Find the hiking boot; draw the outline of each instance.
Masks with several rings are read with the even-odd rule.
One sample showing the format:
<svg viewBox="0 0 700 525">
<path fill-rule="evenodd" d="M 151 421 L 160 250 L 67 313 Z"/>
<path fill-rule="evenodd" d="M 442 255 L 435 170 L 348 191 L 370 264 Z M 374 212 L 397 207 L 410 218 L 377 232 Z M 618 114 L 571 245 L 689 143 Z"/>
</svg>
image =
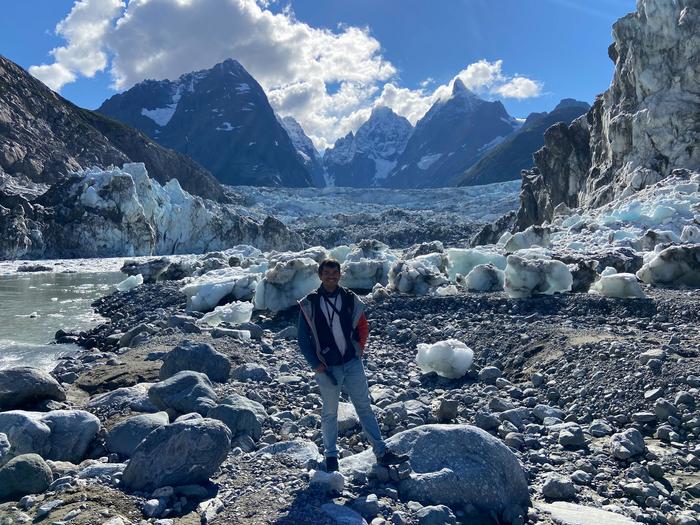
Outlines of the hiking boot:
<svg viewBox="0 0 700 525">
<path fill-rule="evenodd" d="M 377 458 L 377 462 L 381 465 L 385 466 L 392 465 L 396 465 L 405 462 L 409 460 L 409 456 L 396 454 L 393 452 L 388 450 L 382 455 Z"/>
<path fill-rule="evenodd" d="M 338 460 L 337 457 L 327 457 L 326 456 L 325 461 L 326 472 L 335 472 L 339 470 Z"/>
</svg>

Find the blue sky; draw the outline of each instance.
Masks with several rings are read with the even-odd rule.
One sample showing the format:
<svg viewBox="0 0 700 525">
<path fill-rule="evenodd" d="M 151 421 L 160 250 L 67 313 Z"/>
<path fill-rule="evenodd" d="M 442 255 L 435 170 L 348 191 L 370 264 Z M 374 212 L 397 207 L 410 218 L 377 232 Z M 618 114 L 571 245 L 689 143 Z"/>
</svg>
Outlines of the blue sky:
<svg viewBox="0 0 700 525">
<path fill-rule="evenodd" d="M 232 54 L 261 82 L 278 112 L 295 116 L 319 146 L 328 143 L 361 123 L 375 103 L 387 103 L 414 122 L 459 73 L 478 79 L 478 68 L 466 70 L 473 63 L 494 77 L 482 85 L 475 79 L 474 89 L 486 98 L 500 98 L 512 116 L 523 117 L 533 111 L 551 110 L 561 98 L 570 97 L 590 102 L 610 84 L 613 66 L 607 55 L 613 21 L 636 8 L 633 0 L 297 0 L 265 4 L 244 0 L 234 9 L 234 0 L 190 0 L 189 12 L 174 0 L 132 0 L 127 10 L 134 16 L 116 32 L 111 29 L 123 14 L 120 0 L 81 0 L 83 9 L 64 24 L 63 35 L 56 35 L 56 24 L 67 17 L 74 5 L 74 0 L 3 0 L 0 22 L 0 53 L 26 68 L 42 65 L 50 66 L 36 76 L 61 86 L 60 93 L 78 105 L 93 109 L 115 92 L 114 83 L 126 88 L 145 77 L 172 78 L 189 70 L 207 67 Z M 527 80 L 531 89 L 516 96 L 500 96 L 518 75 Z M 104 35 L 85 42 L 79 37 L 97 21 L 104 24 Z M 152 65 L 147 58 L 162 54 L 164 59 Z M 64 47 L 63 55 L 50 56 L 51 49 Z"/>
</svg>

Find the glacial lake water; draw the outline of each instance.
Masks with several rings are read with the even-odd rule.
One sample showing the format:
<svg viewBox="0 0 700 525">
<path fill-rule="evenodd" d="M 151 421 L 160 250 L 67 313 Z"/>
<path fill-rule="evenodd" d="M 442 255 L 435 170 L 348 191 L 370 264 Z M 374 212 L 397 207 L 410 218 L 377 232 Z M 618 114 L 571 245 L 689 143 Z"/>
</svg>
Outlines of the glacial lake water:
<svg viewBox="0 0 700 525">
<path fill-rule="evenodd" d="M 83 272 L 73 273 L 53 272 L 0 274 L 0 369 L 15 366 L 34 366 L 50 370 L 60 356 L 72 353 L 78 349 L 76 345 L 50 344 L 57 329 L 84 330 L 96 326 L 103 319 L 90 307 L 93 301 L 112 292 L 116 284 L 124 279 L 125 275 L 117 271 L 103 272 Z"/>
</svg>

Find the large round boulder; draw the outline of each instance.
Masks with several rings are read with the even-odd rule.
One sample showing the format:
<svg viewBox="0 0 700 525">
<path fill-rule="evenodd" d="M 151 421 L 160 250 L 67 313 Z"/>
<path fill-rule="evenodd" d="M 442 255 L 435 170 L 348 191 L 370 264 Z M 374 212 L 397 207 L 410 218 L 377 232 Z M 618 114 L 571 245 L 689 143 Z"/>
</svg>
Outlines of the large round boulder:
<svg viewBox="0 0 700 525">
<path fill-rule="evenodd" d="M 52 472 L 50 468 L 42 458 L 36 454 L 25 454 L 16 457 L 11 460 L 0 469 L 0 502 L 15 499 L 19 499 L 24 496 L 30 494 L 36 494 L 44 492 L 53 480 Z"/>
<path fill-rule="evenodd" d="M 80 410 L 55 410 L 48 413 L 30 412 L 16 410 L 0 413 L 0 433 L 6 434 L 11 446 L 9 456 L 12 457 L 28 453 L 36 453 L 46 459 L 78 463 L 83 460 L 88 449 L 95 438 L 101 427 L 99 419 L 88 412 Z"/>
<path fill-rule="evenodd" d="M 153 414 L 142 414 L 128 418 L 120 422 L 111 429 L 108 434 L 106 440 L 106 446 L 108 451 L 125 456 L 130 457 L 140 442 L 149 434 L 156 429 L 168 424 L 169 418 L 167 412 L 158 412 Z"/>
<path fill-rule="evenodd" d="M 169 378 L 184 370 L 190 370 L 206 374 L 211 381 L 220 382 L 226 382 L 229 377 L 231 365 L 227 357 L 213 348 L 209 343 L 194 343 L 188 340 L 183 340 L 173 349 L 165 355 L 159 374 L 161 380 Z"/>
<path fill-rule="evenodd" d="M 154 430 L 136 447 L 122 477 L 122 486 L 129 489 L 143 491 L 151 491 L 163 486 L 191 485 L 204 482 L 215 473 L 228 454 L 231 441 L 231 432 L 225 424 L 216 420 L 204 418 L 196 420 L 180 421 Z"/>
<path fill-rule="evenodd" d="M 418 501 L 424 505 L 471 506 L 486 516 L 495 515 L 504 523 L 524 523 L 530 502 L 526 478 L 517 458 L 501 441 L 481 429 L 468 425 L 443 425 L 433 424 L 421 426 L 396 434 L 387 440 L 388 447 L 396 453 L 409 455 L 413 474 L 399 483 L 399 491 L 402 499 Z M 360 472 L 368 475 L 375 461 L 371 450 L 340 460 L 341 472 L 353 474 Z"/>
<path fill-rule="evenodd" d="M 228 405 L 220 405 L 209 410 L 207 417 L 221 421 L 226 424 L 231 431 L 234 437 L 245 435 L 249 436 L 255 441 L 259 440 L 262 434 L 262 428 L 260 423 L 253 412 L 246 408 L 240 408 Z"/>
<path fill-rule="evenodd" d="M 59 383 L 49 374 L 43 370 L 31 367 L 15 367 L 0 371 L 0 412 L 20 408 L 24 408 L 34 403 L 45 400 L 52 400 L 63 401 L 67 398 L 65 392 Z"/>
<path fill-rule="evenodd" d="M 162 410 L 172 409 L 183 414 L 193 412 L 204 415 L 217 404 L 218 396 L 214 391 L 211 383 L 206 374 L 192 371 L 181 371 L 173 376 L 150 387 L 148 394 L 149 400 L 157 407 Z"/>
</svg>

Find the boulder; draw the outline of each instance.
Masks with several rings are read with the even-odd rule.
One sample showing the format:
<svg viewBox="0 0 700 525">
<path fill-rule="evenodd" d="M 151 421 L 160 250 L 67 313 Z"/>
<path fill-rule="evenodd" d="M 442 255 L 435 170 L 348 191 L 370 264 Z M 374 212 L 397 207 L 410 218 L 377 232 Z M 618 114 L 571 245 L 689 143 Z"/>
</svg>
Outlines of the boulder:
<svg viewBox="0 0 700 525">
<path fill-rule="evenodd" d="M 326 503 L 321 506 L 321 511 L 334 523 L 338 525 L 367 525 L 367 521 L 362 516 L 352 509 L 344 505 L 340 505 L 335 503 Z"/>
<path fill-rule="evenodd" d="M 36 494 L 44 492 L 52 482 L 53 478 L 51 470 L 44 460 L 37 454 L 24 454 L 16 457 L 11 460 L 0 469 L 0 502 L 8 500 L 17 499 L 29 494 Z"/>
<path fill-rule="evenodd" d="M 122 484 L 125 488 L 142 491 L 152 491 L 159 487 L 197 484 L 205 482 L 213 475 L 227 456 L 231 441 L 231 432 L 222 422 L 206 418 L 198 420 L 182 421 L 158 428 L 149 434 L 135 449 L 122 477 Z"/>
<path fill-rule="evenodd" d="M 271 378 L 266 368 L 261 365 L 254 363 L 244 363 L 233 370 L 232 377 L 234 380 L 242 382 L 248 381 L 259 382 L 270 382 Z"/>
<path fill-rule="evenodd" d="M 169 418 L 167 412 L 159 412 L 152 414 L 143 414 L 128 418 L 114 426 L 107 435 L 106 442 L 107 451 L 125 456 L 130 457 L 140 442 L 149 434 L 154 430 L 168 424 Z"/>
<path fill-rule="evenodd" d="M 209 343 L 194 343 L 188 340 L 183 340 L 165 356 L 159 374 L 161 380 L 169 378 L 181 371 L 188 370 L 205 373 L 211 381 L 220 382 L 226 382 L 229 377 L 231 365 L 227 357 L 213 348 Z"/>
<path fill-rule="evenodd" d="M 234 437 L 244 435 L 248 435 L 255 441 L 259 440 L 262 434 L 262 427 L 254 412 L 246 408 L 236 407 L 229 405 L 220 405 L 208 410 L 207 417 L 221 421 L 225 423 L 231 431 Z"/>
<path fill-rule="evenodd" d="M 206 374 L 192 371 L 180 371 L 173 376 L 150 387 L 148 394 L 149 400 L 161 410 L 172 409 L 181 413 L 195 412 L 204 415 L 217 404 L 218 398 Z"/>
<path fill-rule="evenodd" d="M 611 447 L 611 452 L 614 457 L 618 459 L 625 460 L 643 453 L 645 449 L 645 443 L 642 434 L 636 428 L 631 428 L 619 433 L 612 435 L 610 439 Z"/>
<path fill-rule="evenodd" d="M 45 400 L 65 401 L 66 397 L 65 392 L 59 383 L 48 373 L 40 369 L 29 367 L 15 367 L 0 371 L 0 411 L 4 411 L 26 407 L 30 404 Z"/>
<path fill-rule="evenodd" d="M 316 444 L 312 441 L 294 440 L 292 441 L 283 441 L 264 447 L 257 451 L 256 455 L 260 456 L 264 454 L 278 455 L 283 454 L 289 456 L 297 463 L 305 468 L 312 468 L 319 464 L 323 461 L 323 457 L 320 453 Z"/>
<path fill-rule="evenodd" d="M 154 383 L 139 383 L 133 386 L 118 388 L 114 390 L 93 396 L 85 407 L 91 410 L 103 410 L 110 409 L 120 411 L 127 409 L 138 412 L 156 412 L 159 410 L 150 400 L 148 396 L 148 391 Z"/>
<path fill-rule="evenodd" d="M 340 402 L 338 406 L 338 412 L 337 416 L 338 424 L 338 430 L 340 434 L 348 432 L 360 426 L 359 418 L 353 405 L 349 403 Z"/>
<path fill-rule="evenodd" d="M 90 445 L 101 428 L 99 419 L 88 412 L 80 410 L 55 410 L 48 413 L 28 412 L 16 410 L 0 413 L 0 432 L 6 434 L 12 446 L 9 456 L 15 456 L 27 453 L 36 453 L 46 459 L 79 463 L 84 457 Z"/>
<path fill-rule="evenodd" d="M 263 425 L 267 419 L 268 415 L 266 410 L 262 404 L 235 393 L 234 393 L 221 400 L 221 405 L 229 405 L 238 408 L 244 408 L 249 410 L 254 413 L 260 424 Z"/>
<path fill-rule="evenodd" d="M 435 425 L 421 426 L 395 434 L 387 440 L 388 447 L 396 453 L 408 454 L 413 472 L 410 477 L 399 482 L 399 492 L 403 500 L 414 500 L 426 505 L 444 505 L 455 507 L 471 505 L 481 514 L 498 516 L 503 523 L 522 523 L 526 518 L 530 502 L 526 478 L 516 457 L 502 442 L 481 429 L 468 425 Z M 368 474 L 375 462 L 372 451 L 365 452 L 340 460 L 341 472 L 353 475 Z"/>
<path fill-rule="evenodd" d="M 542 502 L 536 503 L 536 507 L 550 515 L 553 521 L 558 524 L 565 525 L 634 525 L 638 523 L 632 519 L 622 515 L 592 507 L 557 501 L 551 504 Z"/>
</svg>

